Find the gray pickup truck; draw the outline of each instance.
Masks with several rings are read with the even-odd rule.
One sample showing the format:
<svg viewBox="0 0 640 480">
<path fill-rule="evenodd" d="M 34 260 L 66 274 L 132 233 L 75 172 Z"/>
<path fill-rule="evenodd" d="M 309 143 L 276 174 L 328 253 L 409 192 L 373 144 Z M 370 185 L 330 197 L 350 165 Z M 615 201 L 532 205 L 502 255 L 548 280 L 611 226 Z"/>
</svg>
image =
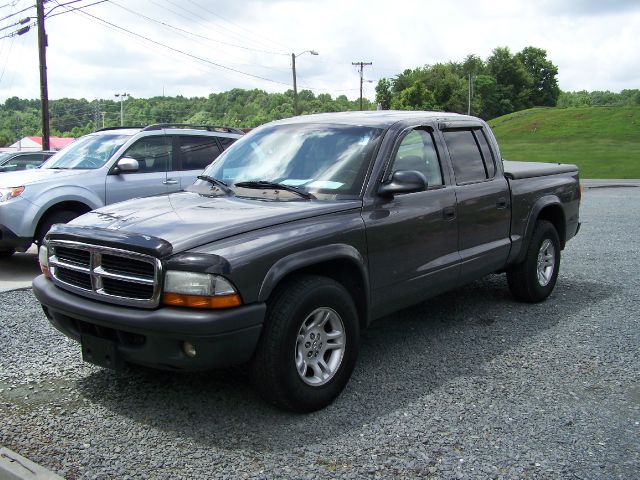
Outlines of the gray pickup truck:
<svg viewBox="0 0 640 480">
<path fill-rule="evenodd" d="M 510 289 L 517 300 L 536 302 L 546 299 L 556 284 L 562 248 L 579 231 L 580 188 L 576 166 L 502 161 L 494 136 L 484 121 L 470 116 L 432 112 L 383 111 L 310 115 L 273 122 L 250 132 L 221 155 L 187 191 L 116 204 L 87 213 L 66 225 L 54 225 L 39 253 L 43 274 L 34 280 L 33 289 L 52 325 L 80 343 L 84 360 L 115 369 L 128 362 L 172 370 L 196 370 L 248 363 L 256 387 L 264 398 L 282 408 L 306 413 L 328 405 L 347 384 L 358 355 L 359 334 L 371 321 L 491 273 L 506 272 Z"/>
</svg>

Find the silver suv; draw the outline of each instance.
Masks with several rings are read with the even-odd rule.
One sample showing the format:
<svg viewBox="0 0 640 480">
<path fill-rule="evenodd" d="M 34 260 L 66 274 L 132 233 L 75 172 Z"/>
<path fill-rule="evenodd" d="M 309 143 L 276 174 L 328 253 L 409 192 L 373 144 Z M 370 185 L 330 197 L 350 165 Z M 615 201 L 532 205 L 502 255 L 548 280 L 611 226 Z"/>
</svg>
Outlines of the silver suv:
<svg viewBox="0 0 640 480">
<path fill-rule="evenodd" d="M 54 223 L 65 223 L 86 212 L 113 203 L 128 199 L 178 191 L 193 183 L 206 166 L 243 134 L 241 130 L 224 127 L 159 124 L 141 128 L 113 128 L 100 130 L 80 138 L 45 162 L 40 169 L 0 173 L 0 257 L 12 255 L 16 250 L 25 251 L 33 242 L 39 244 Z"/>
</svg>

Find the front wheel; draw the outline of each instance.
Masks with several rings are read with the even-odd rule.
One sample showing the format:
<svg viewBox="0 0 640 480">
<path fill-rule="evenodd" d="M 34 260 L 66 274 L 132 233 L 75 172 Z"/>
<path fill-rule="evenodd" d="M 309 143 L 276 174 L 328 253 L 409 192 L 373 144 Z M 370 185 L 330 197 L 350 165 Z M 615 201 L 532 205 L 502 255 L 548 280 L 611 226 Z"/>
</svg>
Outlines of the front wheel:
<svg viewBox="0 0 640 480">
<path fill-rule="evenodd" d="M 557 231 L 552 223 L 543 220 L 537 222 L 523 262 L 512 267 L 507 273 L 508 284 L 511 292 L 515 298 L 521 301 L 533 303 L 542 301 L 550 295 L 556 285 L 560 262 L 560 243 Z"/>
<path fill-rule="evenodd" d="M 300 275 L 285 282 L 278 290 L 270 301 L 263 333 L 252 362 L 251 371 L 255 387 L 266 400 L 283 409 L 299 412 L 311 412 L 325 407 L 339 395 L 350 378 L 357 357 L 359 340 L 358 315 L 352 298 L 341 284 L 329 278 L 312 275 Z"/>
</svg>

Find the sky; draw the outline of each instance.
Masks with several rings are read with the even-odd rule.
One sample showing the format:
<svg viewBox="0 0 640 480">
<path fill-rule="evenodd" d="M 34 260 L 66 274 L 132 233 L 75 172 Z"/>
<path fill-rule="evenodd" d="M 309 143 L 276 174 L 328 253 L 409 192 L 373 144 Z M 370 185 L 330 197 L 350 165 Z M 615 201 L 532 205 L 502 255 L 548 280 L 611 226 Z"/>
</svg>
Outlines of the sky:
<svg viewBox="0 0 640 480">
<path fill-rule="evenodd" d="M 373 100 L 378 79 L 395 77 L 405 69 L 449 61 L 461 61 L 470 53 L 486 59 L 495 47 L 508 47 L 514 54 L 529 45 L 547 50 L 547 58 L 559 67 L 558 82 L 563 91 L 640 89 L 640 0 L 452 0 L 448 2 L 423 0 L 397 2 L 376 0 L 49 0 L 45 5 L 48 42 L 47 54 L 49 98 L 115 99 L 115 93 L 128 93 L 137 99 L 163 95 L 204 96 L 237 88 L 282 92 L 292 88 L 291 53 L 296 55 L 298 90 L 309 88 L 317 94 L 344 95 L 353 100 L 359 97 L 359 70 L 352 62 L 373 62 L 364 68 L 364 96 Z M 40 98 L 36 26 L 22 35 L 9 36 L 19 28 L 15 23 L 27 16 L 35 20 L 34 0 L 0 0 L 0 38 L 0 68 L 0 103 L 11 97 Z"/>
</svg>

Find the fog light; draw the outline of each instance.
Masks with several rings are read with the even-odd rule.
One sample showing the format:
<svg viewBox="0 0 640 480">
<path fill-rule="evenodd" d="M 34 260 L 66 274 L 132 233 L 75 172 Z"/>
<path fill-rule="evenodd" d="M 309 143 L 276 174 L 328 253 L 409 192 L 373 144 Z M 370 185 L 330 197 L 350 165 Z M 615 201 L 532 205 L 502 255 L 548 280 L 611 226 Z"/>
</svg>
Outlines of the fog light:
<svg viewBox="0 0 640 480">
<path fill-rule="evenodd" d="M 195 346 L 190 343 L 185 341 L 182 346 L 183 351 L 187 356 L 191 358 L 195 357 L 197 353 L 196 350 Z"/>
</svg>

